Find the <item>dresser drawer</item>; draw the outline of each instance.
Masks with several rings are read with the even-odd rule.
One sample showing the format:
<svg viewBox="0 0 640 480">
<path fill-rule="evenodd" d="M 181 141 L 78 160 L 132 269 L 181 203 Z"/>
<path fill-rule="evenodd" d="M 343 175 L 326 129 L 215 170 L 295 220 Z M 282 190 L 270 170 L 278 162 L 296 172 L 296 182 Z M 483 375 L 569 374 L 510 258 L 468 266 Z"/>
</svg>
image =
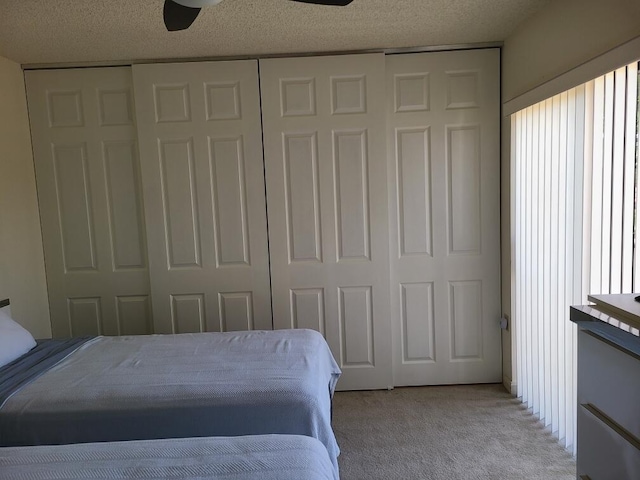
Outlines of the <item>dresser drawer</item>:
<svg viewBox="0 0 640 480">
<path fill-rule="evenodd" d="M 622 426 L 634 436 L 640 440 L 640 360 L 634 356 L 624 352 L 583 331 L 579 331 L 578 346 L 578 405 L 585 404 L 591 404 Z"/>
<path fill-rule="evenodd" d="M 589 478 L 593 480 L 636 480 L 640 478 L 640 451 L 637 446 L 630 442 L 593 413 L 580 404 L 578 410 L 577 478 Z"/>
</svg>

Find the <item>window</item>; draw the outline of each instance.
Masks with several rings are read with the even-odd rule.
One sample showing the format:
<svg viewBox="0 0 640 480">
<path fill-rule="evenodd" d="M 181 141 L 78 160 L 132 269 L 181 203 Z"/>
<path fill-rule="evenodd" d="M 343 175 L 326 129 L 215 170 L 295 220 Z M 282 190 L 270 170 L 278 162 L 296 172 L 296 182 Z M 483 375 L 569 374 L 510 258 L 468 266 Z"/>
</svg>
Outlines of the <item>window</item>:
<svg viewBox="0 0 640 480">
<path fill-rule="evenodd" d="M 576 330 L 569 318 L 569 305 L 586 303 L 588 293 L 629 293 L 640 288 L 640 256 L 638 238 L 638 63 L 634 63 L 515 113 L 511 117 L 511 186 L 512 312 L 516 354 L 516 374 L 517 396 L 554 432 L 567 448 L 575 450 L 576 424 Z"/>
</svg>

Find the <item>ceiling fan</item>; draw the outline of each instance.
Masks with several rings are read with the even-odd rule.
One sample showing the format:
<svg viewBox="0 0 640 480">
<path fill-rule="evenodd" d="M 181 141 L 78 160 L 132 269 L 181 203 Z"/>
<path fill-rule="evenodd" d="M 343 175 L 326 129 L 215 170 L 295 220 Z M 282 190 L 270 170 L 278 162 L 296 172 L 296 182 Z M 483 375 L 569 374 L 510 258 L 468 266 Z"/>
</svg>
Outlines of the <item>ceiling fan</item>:
<svg viewBox="0 0 640 480">
<path fill-rule="evenodd" d="M 165 0 L 164 9 L 163 13 L 165 25 L 168 31 L 174 31 L 185 30 L 194 22 L 202 7 L 206 6 L 215 5 L 223 0 Z M 335 6 L 346 6 L 354 0 L 291 0 L 298 2 L 320 5 Z"/>
</svg>

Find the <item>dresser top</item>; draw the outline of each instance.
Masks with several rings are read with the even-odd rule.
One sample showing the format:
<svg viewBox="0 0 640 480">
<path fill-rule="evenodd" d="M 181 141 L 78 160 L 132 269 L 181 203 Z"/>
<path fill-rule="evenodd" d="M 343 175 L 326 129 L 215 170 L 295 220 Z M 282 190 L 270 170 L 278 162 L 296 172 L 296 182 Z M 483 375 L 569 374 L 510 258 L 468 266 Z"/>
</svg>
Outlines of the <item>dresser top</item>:
<svg viewBox="0 0 640 480">
<path fill-rule="evenodd" d="M 596 305 L 597 309 L 610 314 L 616 317 L 634 327 L 640 328 L 640 302 L 635 301 L 635 298 L 639 296 L 639 293 L 634 293 L 630 294 L 589 295 L 588 300 Z"/>
<path fill-rule="evenodd" d="M 599 298 L 601 304 L 595 305 L 590 305 L 572 306 L 570 309 L 570 318 L 581 330 L 585 330 L 597 337 L 640 360 L 640 329 L 636 328 L 638 317 L 620 314 L 616 314 L 611 306 L 613 302 L 608 302 L 605 306 Z M 633 298 L 638 295 L 631 295 L 631 300 L 635 302 Z M 594 302 L 594 297 L 590 296 L 589 300 Z M 609 297 L 604 295 L 599 297 Z"/>
</svg>

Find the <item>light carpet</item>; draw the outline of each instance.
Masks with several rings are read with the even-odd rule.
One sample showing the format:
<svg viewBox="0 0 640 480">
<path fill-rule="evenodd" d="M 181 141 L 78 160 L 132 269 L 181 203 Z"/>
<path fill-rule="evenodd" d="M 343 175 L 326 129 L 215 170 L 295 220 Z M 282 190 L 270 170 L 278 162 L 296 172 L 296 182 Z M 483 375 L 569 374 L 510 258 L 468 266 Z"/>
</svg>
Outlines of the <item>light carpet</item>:
<svg viewBox="0 0 640 480">
<path fill-rule="evenodd" d="M 527 409 L 507 392 L 502 385 L 452 386 L 400 388 L 390 391 L 337 392 L 334 399 L 333 426 L 342 452 L 339 461 L 342 480 L 398 480 L 483 479 L 576 480 L 576 465 L 574 459 Z"/>
</svg>

